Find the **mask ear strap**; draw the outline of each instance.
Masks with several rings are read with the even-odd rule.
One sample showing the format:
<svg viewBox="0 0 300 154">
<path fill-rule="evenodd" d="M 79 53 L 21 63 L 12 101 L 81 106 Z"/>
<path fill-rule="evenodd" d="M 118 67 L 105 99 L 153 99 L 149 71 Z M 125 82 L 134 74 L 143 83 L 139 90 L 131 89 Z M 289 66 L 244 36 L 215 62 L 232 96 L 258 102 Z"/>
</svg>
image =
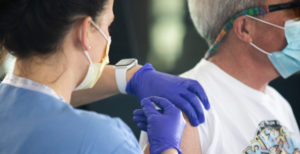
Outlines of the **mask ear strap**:
<svg viewBox="0 0 300 154">
<path fill-rule="evenodd" d="M 84 50 L 84 54 L 85 54 L 90 64 L 94 64 L 93 63 L 89 55 L 87 50 Z"/>
<path fill-rule="evenodd" d="M 251 47 L 252 46 L 261 52 L 269 56 L 272 55 L 272 54 L 265 51 L 254 44 L 255 43 L 250 42 Z"/>
<path fill-rule="evenodd" d="M 280 29 L 284 30 L 284 27 L 280 26 L 277 25 L 263 20 L 249 15 L 245 15 L 248 17 L 257 21 L 259 21 L 263 23 L 267 24 Z"/>
<path fill-rule="evenodd" d="M 85 50 L 83 44 L 82 45 L 82 49 L 84 52 L 84 53 L 88 60 L 91 65 L 92 63 L 92 61 L 89 55 L 87 50 Z M 82 44 L 82 35 L 83 37 L 82 32 L 82 28 L 81 26 L 80 33 L 80 40 Z"/>
<path fill-rule="evenodd" d="M 91 23 L 103 36 L 108 42 L 110 38 L 106 35 L 102 29 L 93 21 L 91 21 Z"/>
</svg>

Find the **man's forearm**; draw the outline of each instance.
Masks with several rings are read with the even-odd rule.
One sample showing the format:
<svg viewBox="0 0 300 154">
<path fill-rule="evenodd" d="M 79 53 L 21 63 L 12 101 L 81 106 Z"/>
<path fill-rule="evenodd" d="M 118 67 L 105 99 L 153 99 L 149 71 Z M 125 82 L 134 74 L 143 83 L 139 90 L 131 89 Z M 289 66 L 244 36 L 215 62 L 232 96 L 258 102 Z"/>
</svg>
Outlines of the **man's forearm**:
<svg viewBox="0 0 300 154">
<path fill-rule="evenodd" d="M 115 70 L 114 66 L 110 65 L 109 65 L 105 67 L 102 75 L 98 82 L 96 84 L 94 88 L 86 90 L 77 91 L 72 94 L 71 104 L 76 107 L 79 106 L 88 104 L 96 101 L 101 100 L 120 93 L 117 87 L 115 76 Z M 126 78 L 126 79 L 128 83 L 133 76 L 142 66 L 138 65 L 127 71 Z"/>
</svg>

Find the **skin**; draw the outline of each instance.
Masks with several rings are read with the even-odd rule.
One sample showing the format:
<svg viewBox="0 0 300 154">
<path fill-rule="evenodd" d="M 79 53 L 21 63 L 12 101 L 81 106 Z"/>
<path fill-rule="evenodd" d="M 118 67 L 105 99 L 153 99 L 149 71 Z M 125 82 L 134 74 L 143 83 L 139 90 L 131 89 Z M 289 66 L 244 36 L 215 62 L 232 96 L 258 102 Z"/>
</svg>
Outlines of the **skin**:
<svg viewBox="0 0 300 154">
<path fill-rule="evenodd" d="M 169 149 L 165 151 L 161 154 L 178 154 L 178 151 L 175 149 Z"/>
<path fill-rule="evenodd" d="M 84 54 L 83 49 L 88 51 L 93 63 L 96 63 L 102 60 L 105 54 L 107 42 L 100 32 L 91 24 L 92 19 L 90 17 L 86 17 L 80 22 L 74 25 L 66 35 L 59 50 L 46 57 L 36 56 L 25 59 L 17 58 L 15 67 L 14 74 L 21 77 L 27 78 L 47 86 L 54 90 L 58 95 L 62 96 L 67 103 L 70 103 L 73 90 L 77 87 L 84 78 L 87 72 L 89 65 L 88 59 Z M 73 98 L 74 100 L 78 99 L 80 101 L 74 101 L 74 105 L 80 105 L 113 95 L 118 93 L 118 92 L 114 76 L 114 70 L 113 66 L 106 66 L 104 72 L 104 74 L 93 89 L 74 93 Z M 104 10 L 97 18 L 96 23 L 104 32 L 106 36 L 110 36 L 108 29 L 114 19 L 113 6 L 114 0 L 108 0 L 104 8 Z M 127 80 L 128 82 L 133 75 L 141 66 L 136 66 L 136 67 L 127 72 Z M 165 154 L 176 154 L 178 153 L 176 149 L 169 149 L 162 153 Z M 91 98 L 87 99 L 89 97 L 83 97 L 83 99 L 79 99 L 81 97 L 86 94 L 90 94 Z M 99 91 L 103 93 L 104 95 L 100 97 L 95 95 L 99 95 Z"/>
</svg>

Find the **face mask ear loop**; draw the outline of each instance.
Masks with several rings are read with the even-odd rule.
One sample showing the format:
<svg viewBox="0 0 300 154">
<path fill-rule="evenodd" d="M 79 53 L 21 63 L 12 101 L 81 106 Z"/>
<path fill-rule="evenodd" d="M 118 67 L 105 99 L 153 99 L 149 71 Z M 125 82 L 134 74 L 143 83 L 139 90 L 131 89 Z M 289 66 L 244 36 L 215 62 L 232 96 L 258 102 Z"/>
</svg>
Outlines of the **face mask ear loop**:
<svg viewBox="0 0 300 154">
<path fill-rule="evenodd" d="M 86 56 L 91 66 L 93 64 L 91 59 L 89 55 L 87 50 L 85 50 L 83 45 L 82 44 L 82 48 L 84 52 L 84 53 Z M 81 26 L 80 33 L 80 39 L 82 42 L 81 38 L 82 40 L 82 28 Z"/>
<path fill-rule="evenodd" d="M 109 42 L 109 39 L 111 38 L 107 37 L 107 36 L 101 28 L 95 23 L 93 22 L 95 21 L 91 21 L 91 24 L 102 34 L 105 39 Z"/>
<path fill-rule="evenodd" d="M 91 66 L 93 63 L 89 55 L 87 50 L 84 50 L 84 54 L 85 54 Z"/>
<path fill-rule="evenodd" d="M 254 44 L 255 43 L 250 42 L 251 47 L 252 46 L 261 52 L 269 56 L 272 55 L 272 54 L 265 51 Z"/>
<path fill-rule="evenodd" d="M 284 30 L 284 27 L 280 26 L 277 25 L 263 20 L 249 15 L 245 15 L 248 17 L 255 20 L 269 25 L 280 29 Z"/>
</svg>

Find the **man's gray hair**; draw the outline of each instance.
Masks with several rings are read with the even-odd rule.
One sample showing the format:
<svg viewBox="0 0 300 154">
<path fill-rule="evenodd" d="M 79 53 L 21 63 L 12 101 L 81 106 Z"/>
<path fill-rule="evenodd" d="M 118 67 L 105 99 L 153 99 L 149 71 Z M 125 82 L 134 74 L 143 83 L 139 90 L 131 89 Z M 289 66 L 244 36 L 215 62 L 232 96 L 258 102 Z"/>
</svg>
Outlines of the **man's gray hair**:
<svg viewBox="0 0 300 154">
<path fill-rule="evenodd" d="M 188 4 L 190 13 L 195 26 L 198 31 L 208 42 L 210 44 L 214 42 L 220 32 L 222 28 L 226 23 L 231 18 L 236 14 L 245 9 L 265 4 L 265 0 L 188 0 Z"/>
</svg>

